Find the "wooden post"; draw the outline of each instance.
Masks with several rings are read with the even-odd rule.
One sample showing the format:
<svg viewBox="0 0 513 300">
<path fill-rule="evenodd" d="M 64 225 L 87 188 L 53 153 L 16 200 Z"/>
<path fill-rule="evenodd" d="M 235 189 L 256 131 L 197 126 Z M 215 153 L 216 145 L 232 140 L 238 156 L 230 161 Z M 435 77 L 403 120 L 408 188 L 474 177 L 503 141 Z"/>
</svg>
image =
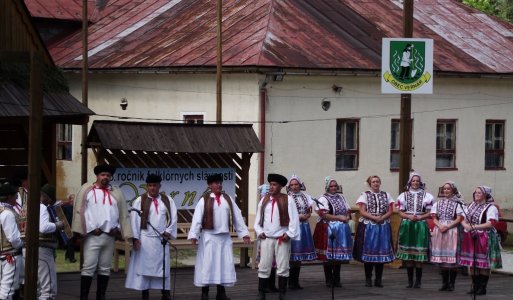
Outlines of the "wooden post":
<svg viewBox="0 0 513 300">
<path fill-rule="evenodd" d="M 398 189 L 399 193 L 403 192 L 404 188 L 409 176 L 409 173 L 412 167 L 412 130 L 411 107 L 411 94 L 401 94 L 400 132 L 400 165 Z M 403 34 L 405 38 L 411 38 L 413 35 L 413 0 L 404 0 L 404 23 Z"/>
<path fill-rule="evenodd" d="M 31 52 L 30 95 L 29 134 L 29 147 L 28 168 L 29 190 L 29 197 L 27 203 L 26 243 L 25 268 L 25 276 L 24 299 L 37 299 L 38 260 L 39 219 L 40 188 L 41 184 L 42 148 L 42 128 L 43 104 L 42 81 L 42 69 L 41 65 L 42 55 L 38 52 Z"/>
<path fill-rule="evenodd" d="M 252 153 L 242 153 L 242 170 L 241 174 L 242 182 L 241 187 L 240 185 L 242 199 L 240 208 L 243 216 L 247 223 L 249 223 L 249 172 Z M 240 252 L 241 266 L 246 267 L 249 263 L 249 255 L 248 248 L 240 248 Z"/>
<path fill-rule="evenodd" d="M 88 107 L 88 13 L 87 0 L 83 0 L 82 15 L 82 57 L 83 61 L 82 66 L 82 102 L 85 107 Z M 82 127 L 81 150 L 81 183 L 84 184 L 87 180 L 88 157 L 87 144 L 86 146 L 88 127 L 87 121 Z"/>
<path fill-rule="evenodd" d="M 221 125 L 222 121 L 222 0 L 217 0 L 217 59 L 216 82 L 216 123 Z"/>
</svg>

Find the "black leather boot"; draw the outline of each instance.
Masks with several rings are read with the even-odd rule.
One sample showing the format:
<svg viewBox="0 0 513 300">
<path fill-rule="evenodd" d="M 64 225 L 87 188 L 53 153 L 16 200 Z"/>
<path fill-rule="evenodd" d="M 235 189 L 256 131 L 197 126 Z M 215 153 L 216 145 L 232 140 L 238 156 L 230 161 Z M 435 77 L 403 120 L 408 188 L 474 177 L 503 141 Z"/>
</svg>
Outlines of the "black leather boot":
<svg viewBox="0 0 513 300">
<path fill-rule="evenodd" d="M 442 275 L 442 283 L 443 281 L 442 287 L 438 290 L 441 291 L 447 291 L 449 287 L 449 270 L 443 270 L 441 271 Z"/>
<path fill-rule="evenodd" d="M 376 277 L 374 282 L 374 286 L 376 287 L 383 288 L 382 281 L 382 277 L 384 266 L 384 264 L 375 264 L 375 269 Z"/>
<path fill-rule="evenodd" d="M 369 263 L 364 263 L 365 277 L 366 278 L 365 283 L 365 287 L 372 287 L 372 273 L 373 265 Z"/>
<path fill-rule="evenodd" d="M 407 284 L 406 288 L 411 288 L 413 287 L 413 283 L 414 269 L 413 267 L 407 267 L 408 284 Z"/>
<path fill-rule="evenodd" d="M 208 293 L 209 295 L 209 286 L 204 286 L 203 285 L 202 290 L 201 300 L 208 300 L 209 298 Z"/>
<path fill-rule="evenodd" d="M 476 291 L 476 295 L 486 295 L 487 291 L 487 285 L 489 278 L 489 276 L 483 275 L 479 275 L 478 278 L 479 285 L 479 289 Z"/>
<path fill-rule="evenodd" d="M 148 289 L 146 290 L 142 290 L 142 300 L 149 300 L 149 291 Z"/>
<path fill-rule="evenodd" d="M 221 285 L 217 285 L 217 291 L 216 300 L 230 300 L 230 298 L 228 298 L 226 294 L 225 287 Z"/>
<path fill-rule="evenodd" d="M 270 276 L 267 281 L 267 285 L 268 284 L 266 292 L 270 293 L 274 293 L 278 292 L 278 289 L 276 287 L 276 268 L 272 268 L 271 271 Z"/>
<path fill-rule="evenodd" d="M 342 287 L 341 282 L 340 272 L 341 270 L 341 265 L 339 264 L 335 264 L 333 267 L 333 283 L 335 287 Z"/>
<path fill-rule="evenodd" d="M 454 291 L 455 287 L 455 282 L 457 274 L 457 270 L 450 270 L 449 275 L 449 285 L 447 291 Z"/>
<path fill-rule="evenodd" d="M 472 284 L 470 291 L 466 293 L 470 295 L 477 291 L 479 289 L 479 285 L 478 278 L 479 275 L 472 275 L 471 274 Z"/>
<path fill-rule="evenodd" d="M 288 279 L 287 277 L 283 277 L 279 276 L 278 278 L 279 290 L 279 300 L 284 300 L 286 299 L 286 295 Z"/>
<path fill-rule="evenodd" d="M 108 286 L 109 278 L 111 277 L 104 275 L 98 275 L 97 278 L 97 285 L 96 300 L 105 300 L 106 298 L 106 291 Z"/>
<path fill-rule="evenodd" d="M 300 270 L 300 266 L 297 266 L 290 268 L 289 277 L 289 289 L 294 290 L 303 289 L 299 284 L 299 278 Z"/>
<path fill-rule="evenodd" d="M 332 267 L 330 263 L 323 263 L 323 266 L 325 278 L 325 283 L 327 287 L 331 287 L 332 282 L 333 280 L 332 275 Z"/>
<path fill-rule="evenodd" d="M 172 300 L 171 297 L 170 290 L 161 290 L 162 297 L 160 298 L 163 300 Z"/>
<path fill-rule="evenodd" d="M 268 287 L 267 278 L 259 278 L 258 295 L 258 300 L 266 300 L 266 296 L 265 294 Z"/>
<path fill-rule="evenodd" d="M 81 276 L 80 293 L 80 300 L 87 300 L 90 289 L 90 288 L 92 281 L 93 278 L 90 276 Z"/>
<path fill-rule="evenodd" d="M 415 282 L 413 288 L 420 288 L 421 286 L 421 282 L 423 271 L 423 269 L 421 268 L 416 268 L 416 275 Z"/>
</svg>

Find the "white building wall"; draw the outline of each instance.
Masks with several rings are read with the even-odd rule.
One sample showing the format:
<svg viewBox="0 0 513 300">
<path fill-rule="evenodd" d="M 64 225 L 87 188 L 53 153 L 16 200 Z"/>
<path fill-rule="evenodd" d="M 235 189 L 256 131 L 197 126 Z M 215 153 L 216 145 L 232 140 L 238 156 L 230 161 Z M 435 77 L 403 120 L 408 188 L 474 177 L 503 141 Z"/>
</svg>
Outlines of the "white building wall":
<svg viewBox="0 0 513 300">
<path fill-rule="evenodd" d="M 267 122 L 276 122 L 268 124 L 266 132 L 266 152 L 265 172 L 278 172 L 288 177 L 295 172 L 305 181 L 308 193 L 316 197 L 323 193 L 325 176 L 331 176 L 341 183 L 349 202 L 354 205 L 359 193 L 367 189 L 365 181 L 368 175 L 377 174 L 382 178 L 382 188 L 396 197 L 398 193 L 398 172 L 390 171 L 390 135 L 391 119 L 399 119 L 400 95 L 383 95 L 380 91 L 380 79 L 376 77 L 349 76 L 345 77 L 295 76 L 286 75 L 283 81 L 273 82 L 268 85 Z M 493 188 L 495 198 L 503 208 L 513 208 L 513 198 L 509 190 L 513 167 L 513 120 L 511 116 L 513 111 L 513 79 L 502 79 L 434 78 L 434 95 L 412 95 L 412 109 L 414 121 L 414 155 L 412 163 L 414 169 L 422 174 L 429 192 L 436 194 L 439 186 L 446 180 L 454 180 L 457 184 L 466 200 L 471 200 L 475 186 L 484 184 Z M 359 167 L 357 171 L 335 171 L 336 118 L 360 118 Z M 495 171 L 484 171 L 484 157 L 485 123 L 487 119 L 505 119 L 505 170 Z M 436 119 L 457 119 L 456 148 L 456 171 L 436 171 Z M 323 99 L 331 101 L 331 108 L 326 112 L 320 107 Z M 340 95 L 332 90 L 333 83 L 343 88 Z"/>
<path fill-rule="evenodd" d="M 216 120 L 216 80 L 215 75 L 196 74 L 92 74 L 89 80 L 89 106 L 97 115 L 90 118 L 89 127 L 94 120 L 119 120 L 122 116 L 131 121 L 150 122 L 176 122 L 182 119 L 181 114 L 185 112 L 204 113 L 206 122 Z M 258 83 L 260 76 L 253 74 L 240 74 L 232 75 L 228 74 L 223 76 L 223 110 L 222 119 L 226 122 L 245 122 L 258 120 L 259 112 L 259 90 Z M 81 159 L 80 152 L 81 126 L 73 126 L 73 161 L 59 161 L 57 174 L 58 198 L 64 198 L 71 194 L 76 193 L 81 184 Z M 249 184 L 250 191 L 256 191 L 259 162 L 259 154 L 254 154 L 251 161 L 250 177 Z M 81 80 L 79 75 L 72 75 L 68 78 L 71 92 L 77 99 L 81 99 Z M 88 180 L 92 182 L 95 178 L 92 170 L 96 162 L 93 153 L 89 150 L 89 162 Z M 252 207 L 256 207 L 256 193 L 250 193 L 250 212 Z M 125 97 L 128 101 L 128 106 L 126 110 L 122 110 L 119 103 Z M 253 128 L 259 136 L 259 126 L 254 124 Z"/>
</svg>

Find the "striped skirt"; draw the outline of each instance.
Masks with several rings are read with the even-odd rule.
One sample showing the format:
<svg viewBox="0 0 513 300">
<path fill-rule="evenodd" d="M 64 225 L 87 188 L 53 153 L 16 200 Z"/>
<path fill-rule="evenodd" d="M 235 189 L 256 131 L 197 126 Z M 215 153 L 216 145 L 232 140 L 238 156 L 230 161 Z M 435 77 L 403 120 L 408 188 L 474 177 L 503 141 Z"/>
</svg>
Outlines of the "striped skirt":
<svg viewBox="0 0 513 300">
<path fill-rule="evenodd" d="M 450 229 L 444 233 L 440 232 L 439 228 L 435 226 L 432 233 L 431 242 L 431 258 L 430 260 L 432 263 L 441 264 L 442 267 L 456 267 L 459 262 L 459 254 L 460 250 L 459 247 L 460 241 L 459 226 L 454 227 Z M 440 221 L 440 223 L 446 225 L 451 223 L 453 221 L 450 220 L 446 221 Z"/>
<path fill-rule="evenodd" d="M 317 259 L 317 254 L 316 254 L 313 240 L 310 228 L 310 224 L 307 222 L 300 222 L 300 241 L 292 240 L 291 243 L 291 252 L 290 261 L 309 261 Z"/>
<path fill-rule="evenodd" d="M 361 262 L 368 263 L 391 263 L 395 258 L 392 243 L 391 227 L 390 223 L 376 224 L 370 223 L 366 224 L 362 221 L 360 221 L 357 228 L 353 253 L 355 259 Z"/>
<path fill-rule="evenodd" d="M 429 238 L 430 240 L 429 229 L 427 223 L 425 220 L 413 222 L 413 221 L 407 219 L 403 219 L 399 228 L 398 249 L 396 256 L 399 259 L 407 261 L 424 262 L 429 262 Z"/>
<path fill-rule="evenodd" d="M 460 265 L 472 267 L 474 266 L 474 252 L 476 257 L 476 267 L 482 269 L 493 269 L 502 268 L 501 252 L 498 235 L 495 229 L 487 231 L 477 231 L 475 234 L 477 238 L 474 242 L 473 235 L 475 233 L 467 232 L 464 233 L 461 251 Z"/>
<path fill-rule="evenodd" d="M 350 226 L 346 223 L 335 221 L 328 222 L 330 223 L 321 222 L 317 223 L 314 233 L 314 242 L 318 260 L 324 261 L 333 260 L 348 261 L 352 259 L 352 250 L 353 244 Z"/>
</svg>

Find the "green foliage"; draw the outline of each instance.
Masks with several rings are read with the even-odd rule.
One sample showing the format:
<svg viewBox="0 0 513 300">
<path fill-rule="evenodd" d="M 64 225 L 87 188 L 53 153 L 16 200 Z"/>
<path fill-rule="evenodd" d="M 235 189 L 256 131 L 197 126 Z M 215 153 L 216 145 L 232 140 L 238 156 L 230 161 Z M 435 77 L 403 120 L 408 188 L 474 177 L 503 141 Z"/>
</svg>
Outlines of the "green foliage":
<svg viewBox="0 0 513 300">
<path fill-rule="evenodd" d="M 510 22 L 513 22 L 513 0 L 462 0 L 463 3 L 469 6 L 477 9 L 484 12 L 498 17 Z"/>
<path fill-rule="evenodd" d="M 29 62 L 16 62 L 0 61 L 0 82 L 6 82 L 13 83 L 22 88 L 28 90 L 30 86 L 30 73 L 31 71 Z M 43 91 L 51 93 L 68 92 L 68 87 L 67 82 L 61 70 L 54 66 L 49 66 L 45 64 L 42 71 L 42 77 Z"/>
</svg>

